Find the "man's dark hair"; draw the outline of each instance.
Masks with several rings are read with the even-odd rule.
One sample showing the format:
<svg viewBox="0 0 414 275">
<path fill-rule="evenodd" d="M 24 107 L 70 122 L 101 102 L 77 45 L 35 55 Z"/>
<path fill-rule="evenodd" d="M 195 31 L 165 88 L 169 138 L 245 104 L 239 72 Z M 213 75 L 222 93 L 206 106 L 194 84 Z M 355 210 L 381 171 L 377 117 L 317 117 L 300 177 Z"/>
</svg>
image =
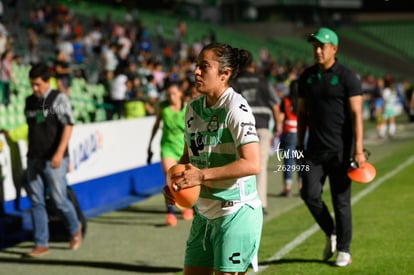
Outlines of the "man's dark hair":
<svg viewBox="0 0 414 275">
<path fill-rule="evenodd" d="M 239 67 L 241 71 L 247 70 L 246 69 L 246 68 L 251 66 L 252 65 L 254 60 L 253 61 L 253 56 L 250 51 L 243 49 L 242 48 L 239 52 Z"/>
<path fill-rule="evenodd" d="M 39 77 L 44 81 L 48 81 L 50 77 L 50 73 L 49 68 L 46 64 L 42 63 L 33 64 L 29 72 L 29 78 L 32 79 L 39 78 Z"/>
</svg>

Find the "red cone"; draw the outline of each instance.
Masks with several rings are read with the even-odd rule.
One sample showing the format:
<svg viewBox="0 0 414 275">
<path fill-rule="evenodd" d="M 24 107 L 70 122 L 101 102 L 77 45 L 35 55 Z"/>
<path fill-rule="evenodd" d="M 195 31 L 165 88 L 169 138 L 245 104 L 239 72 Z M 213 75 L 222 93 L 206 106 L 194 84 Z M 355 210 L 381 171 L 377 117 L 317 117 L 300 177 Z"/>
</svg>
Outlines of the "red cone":
<svg viewBox="0 0 414 275">
<path fill-rule="evenodd" d="M 374 179 L 376 175 L 376 171 L 375 167 L 371 164 L 367 162 L 364 162 L 360 167 L 354 168 L 350 167 L 348 170 L 348 177 L 353 181 L 357 183 L 365 184 L 370 182 Z"/>
</svg>

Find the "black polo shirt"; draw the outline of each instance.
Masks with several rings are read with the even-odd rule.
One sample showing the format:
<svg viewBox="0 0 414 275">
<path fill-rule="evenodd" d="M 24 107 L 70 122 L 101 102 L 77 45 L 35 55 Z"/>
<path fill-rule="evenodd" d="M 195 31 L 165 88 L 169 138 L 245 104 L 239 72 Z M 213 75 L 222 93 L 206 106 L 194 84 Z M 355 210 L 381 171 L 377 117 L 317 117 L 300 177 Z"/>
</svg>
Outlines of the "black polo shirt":
<svg viewBox="0 0 414 275">
<path fill-rule="evenodd" d="M 274 118 L 273 117 L 272 107 L 280 102 L 280 101 L 268 80 L 258 73 L 254 73 L 246 71 L 243 71 L 238 74 L 236 78 L 231 85 L 235 91 L 242 94 L 247 101 L 251 108 L 255 118 L 256 122 L 256 129 L 269 128 L 270 120 Z"/>
<path fill-rule="evenodd" d="M 29 128 L 28 141 L 28 148 L 27 157 L 35 159 L 50 160 L 58 148 L 60 142 L 63 129 L 66 124 L 73 125 L 73 120 L 69 99 L 63 94 L 55 90 L 50 90 L 39 98 L 32 94 L 26 98 L 25 111 L 26 120 Z M 65 156 L 69 155 L 67 147 L 65 151 Z"/>
<path fill-rule="evenodd" d="M 310 155 L 317 157 L 317 154 L 343 152 L 350 155 L 353 144 L 353 139 L 352 122 L 349 104 L 349 97 L 362 95 L 361 83 L 354 72 L 336 61 L 330 69 L 322 72 L 316 64 L 306 69 L 301 75 L 299 79 L 299 97 L 305 99 L 305 104 L 307 119 L 307 123 L 309 127 L 309 138 L 307 146 L 307 150 Z"/>
</svg>

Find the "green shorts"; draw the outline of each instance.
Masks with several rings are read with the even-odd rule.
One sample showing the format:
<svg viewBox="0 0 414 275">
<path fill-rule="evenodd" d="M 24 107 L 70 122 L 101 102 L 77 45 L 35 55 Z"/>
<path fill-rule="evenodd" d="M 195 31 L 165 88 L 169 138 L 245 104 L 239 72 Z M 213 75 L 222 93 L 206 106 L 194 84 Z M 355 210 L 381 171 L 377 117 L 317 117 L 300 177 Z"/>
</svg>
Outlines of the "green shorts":
<svg viewBox="0 0 414 275">
<path fill-rule="evenodd" d="M 246 204 L 240 209 L 231 215 L 209 220 L 199 214 L 195 214 L 187 242 L 184 265 L 186 266 L 207 267 L 211 267 L 218 271 L 225 272 L 245 272 L 251 265 L 257 265 L 257 254 L 259 247 L 263 221 L 263 216 L 261 206 L 254 209 L 250 206 Z"/>
<path fill-rule="evenodd" d="M 385 109 L 382 114 L 382 118 L 384 119 L 388 119 L 396 116 L 396 113 L 394 109 L 390 109 L 389 107 L 389 109 Z"/>
</svg>

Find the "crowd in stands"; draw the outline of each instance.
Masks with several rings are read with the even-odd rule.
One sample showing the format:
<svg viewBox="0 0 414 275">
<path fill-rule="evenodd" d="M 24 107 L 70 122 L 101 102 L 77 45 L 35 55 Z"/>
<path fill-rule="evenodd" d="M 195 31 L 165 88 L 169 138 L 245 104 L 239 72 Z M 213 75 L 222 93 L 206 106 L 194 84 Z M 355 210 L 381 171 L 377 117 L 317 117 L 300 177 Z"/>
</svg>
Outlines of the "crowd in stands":
<svg viewBox="0 0 414 275">
<path fill-rule="evenodd" d="M 2 92 L 2 104 L 8 105 L 11 93 L 19 93 L 14 87 L 15 80 L 10 63 L 29 65 L 45 58 L 54 74 L 53 86 L 66 94 L 73 100 L 83 94 L 73 93 L 72 85 L 78 79 L 83 79 L 87 85 L 101 85 L 104 89 L 102 103 L 94 94 L 95 106 L 104 107 L 106 120 L 154 115 L 159 102 L 163 97 L 165 87 L 172 82 L 177 82 L 187 98 L 191 98 L 195 93 L 193 76 L 194 60 L 202 46 L 216 39 L 213 32 L 206 33 L 205 37 L 190 43 L 186 40 L 186 21 L 177 20 L 176 31 L 173 39 L 165 39 L 161 25 L 156 33 L 150 33 L 146 27 L 145 22 L 126 13 L 123 22 L 116 21 L 108 13 L 103 19 L 96 16 L 88 18 L 75 14 L 63 4 L 49 4 L 47 0 L 46 4 L 37 4 L 29 9 L 27 18 L 22 15 L 9 17 L 7 21 L 3 15 L 0 26 L 0 53 L 1 57 L 0 76 L 0 85 Z M 290 82 L 296 78 L 308 64 L 301 61 L 273 56 L 263 48 L 256 63 L 258 70 L 265 75 L 272 84 L 277 95 L 281 98 L 288 93 Z M 382 90 L 378 83 L 392 76 L 379 77 L 372 75 L 360 75 L 366 97 L 365 118 L 374 121 L 379 121 L 378 110 L 379 102 L 378 98 L 382 98 Z M 401 111 L 406 111 L 412 122 L 414 115 L 413 84 L 402 80 L 394 80 L 392 86 L 396 93 L 398 99 L 395 104 L 400 107 Z M 12 25 L 18 25 L 26 31 L 27 42 L 21 55 L 13 55 L 19 46 L 14 39 L 15 35 L 7 29 Z M 82 92 L 87 93 L 89 89 L 85 88 Z M 6 5 L 5 9 L 12 8 Z"/>
</svg>

